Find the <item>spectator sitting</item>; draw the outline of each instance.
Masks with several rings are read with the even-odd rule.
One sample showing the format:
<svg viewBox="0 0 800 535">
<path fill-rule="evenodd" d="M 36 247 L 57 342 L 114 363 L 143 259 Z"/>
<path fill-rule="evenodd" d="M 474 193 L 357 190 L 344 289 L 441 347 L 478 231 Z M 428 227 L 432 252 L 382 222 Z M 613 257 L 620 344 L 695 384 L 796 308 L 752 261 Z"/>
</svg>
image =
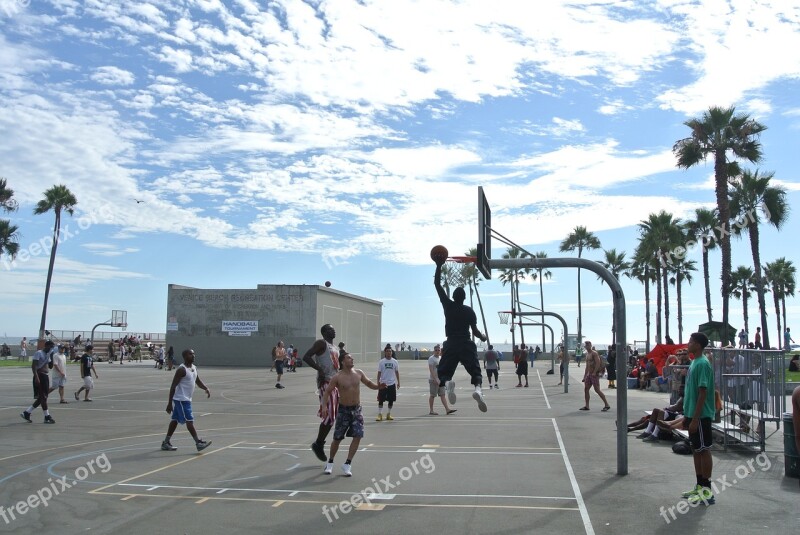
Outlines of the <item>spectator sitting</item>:
<svg viewBox="0 0 800 535">
<path fill-rule="evenodd" d="M 648 441 L 654 441 L 658 440 L 659 434 L 658 422 L 670 422 L 675 420 L 682 414 L 683 408 L 683 398 L 680 398 L 675 404 L 665 407 L 662 409 L 654 408 L 649 416 L 644 416 L 639 420 L 627 425 L 628 432 L 644 429 L 646 430 L 636 437 Z"/>
<path fill-rule="evenodd" d="M 651 380 L 659 376 L 654 360 L 655 359 L 650 359 L 645 366 L 643 371 L 640 371 L 639 378 L 639 388 L 643 390 L 649 388 Z"/>
<path fill-rule="evenodd" d="M 800 371 L 800 355 L 794 355 L 789 364 L 789 371 L 792 372 L 796 372 Z"/>
</svg>

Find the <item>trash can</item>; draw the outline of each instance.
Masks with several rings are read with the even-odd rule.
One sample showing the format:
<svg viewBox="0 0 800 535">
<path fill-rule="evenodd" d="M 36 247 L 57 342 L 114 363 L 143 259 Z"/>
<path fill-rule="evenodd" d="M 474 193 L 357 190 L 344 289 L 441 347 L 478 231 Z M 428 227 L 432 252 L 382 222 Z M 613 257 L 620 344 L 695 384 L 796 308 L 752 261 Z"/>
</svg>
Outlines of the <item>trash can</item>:
<svg viewBox="0 0 800 535">
<path fill-rule="evenodd" d="M 785 477 L 800 478 L 800 455 L 796 447 L 795 436 L 796 431 L 793 424 L 792 413 L 787 412 L 783 414 L 784 436 Z"/>
</svg>

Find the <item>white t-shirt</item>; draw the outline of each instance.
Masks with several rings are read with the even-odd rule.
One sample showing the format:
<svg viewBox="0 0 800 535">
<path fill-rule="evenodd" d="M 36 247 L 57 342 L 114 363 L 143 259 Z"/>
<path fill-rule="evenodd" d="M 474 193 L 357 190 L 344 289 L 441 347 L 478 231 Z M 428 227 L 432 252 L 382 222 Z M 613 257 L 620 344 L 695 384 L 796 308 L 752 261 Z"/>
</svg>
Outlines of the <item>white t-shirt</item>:
<svg viewBox="0 0 800 535">
<path fill-rule="evenodd" d="M 434 374 L 436 374 L 436 370 L 437 370 L 440 359 L 434 355 L 431 355 L 428 360 L 429 370 L 431 365 L 432 366 L 434 367 Z M 429 372 L 429 379 L 428 377 L 429 382 L 438 382 L 438 378 L 432 378 Z"/>
<path fill-rule="evenodd" d="M 397 384 L 397 377 L 396 372 L 399 371 L 399 365 L 397 360 L 393 358 L 388 359 L 382 358 L 378 365 L 378 371 L 380 374 L 380 382 L 389 386 Z"/>
<path fill-rule="evenodd" d="M 58 379 L 65 376 L 58 371 L 59 367 L 66 372 L 66 355 L 63 353 L 55 353 L 53 357 L 54 366 L 53 366 L 52 370 L 54 378 Z"/>
</svg>

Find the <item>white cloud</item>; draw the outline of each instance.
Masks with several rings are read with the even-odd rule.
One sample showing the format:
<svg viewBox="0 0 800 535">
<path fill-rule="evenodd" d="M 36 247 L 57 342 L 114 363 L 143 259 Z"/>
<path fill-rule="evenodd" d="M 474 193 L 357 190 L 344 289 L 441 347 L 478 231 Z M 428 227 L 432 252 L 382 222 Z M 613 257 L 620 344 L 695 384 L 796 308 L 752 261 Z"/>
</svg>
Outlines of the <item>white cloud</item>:
<svg viewBox="0 0 800 535">
<path fill-rule="evenodd" d="M 91 76 L 91 79 L 103 85 L 130 85 L 134 83 L 135 77 L 131 72 L 112 66 L 105 66 L 101 67 L 98 67 Z"/>
</svg>

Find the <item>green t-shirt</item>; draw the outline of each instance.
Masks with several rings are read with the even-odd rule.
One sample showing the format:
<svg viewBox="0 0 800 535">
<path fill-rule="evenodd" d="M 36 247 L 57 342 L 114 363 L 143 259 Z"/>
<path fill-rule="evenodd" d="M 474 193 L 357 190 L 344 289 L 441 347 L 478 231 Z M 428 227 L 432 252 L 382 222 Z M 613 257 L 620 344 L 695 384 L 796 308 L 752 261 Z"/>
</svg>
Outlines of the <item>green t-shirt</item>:
<svg viewBox="0 0 800 535">
<path fill-rule="evenodd" d="M 706 387 L 706 398 L 700 414 L 700 418 L 714 418 L 716 413 L 715 402 L 714 372 L 711 364 L 706 357 L 703 355 L 694 359 L 690 366 L 685 388 L 684 399 L 684 415 L 689 418 L 693 417 L 698 399 L 700 387 Z"/>
</svg>

